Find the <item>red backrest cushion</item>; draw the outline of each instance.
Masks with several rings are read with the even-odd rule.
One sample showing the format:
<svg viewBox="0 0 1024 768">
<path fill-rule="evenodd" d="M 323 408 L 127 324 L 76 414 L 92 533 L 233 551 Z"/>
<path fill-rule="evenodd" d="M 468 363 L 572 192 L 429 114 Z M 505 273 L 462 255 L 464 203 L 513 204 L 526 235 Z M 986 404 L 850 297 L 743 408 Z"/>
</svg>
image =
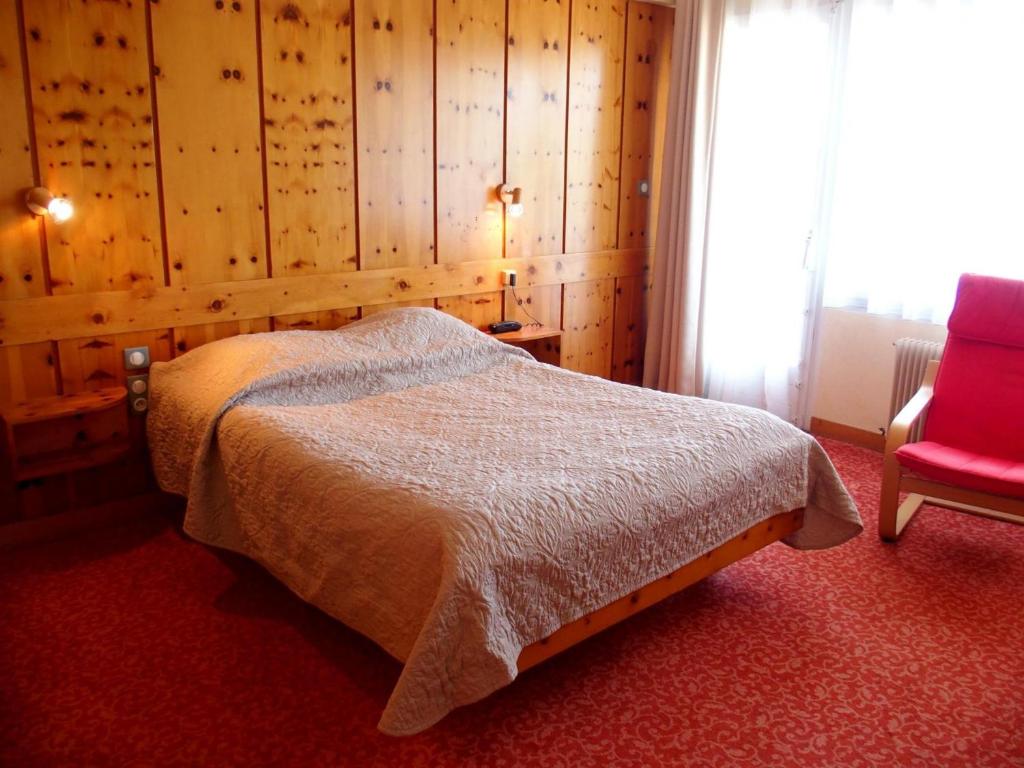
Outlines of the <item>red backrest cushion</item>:
<svg viewBox="0 0 1024 768">
<path fill-rule="evenodd" d="M 976 275 L 963 275 L 960 281 L 955 305 L 948 324 L 949 335 L 935 385 L 934 398 L 928 412 L 924 438 L 942 444 L 1017 461 L 1024 461 L 1024 282 Z"/>
</svg>

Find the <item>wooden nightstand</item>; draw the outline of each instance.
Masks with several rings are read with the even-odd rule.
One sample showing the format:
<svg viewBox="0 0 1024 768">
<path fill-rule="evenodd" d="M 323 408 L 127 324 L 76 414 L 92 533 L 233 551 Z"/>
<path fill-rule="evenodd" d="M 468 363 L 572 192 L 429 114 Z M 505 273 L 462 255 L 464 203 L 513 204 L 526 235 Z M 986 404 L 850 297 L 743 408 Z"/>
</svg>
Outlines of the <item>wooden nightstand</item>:
<svg viewBox="0 0 1024 768">
<path fill-rule="evenodd" d="M 560 345 L 562 331 L 558 329 L 536 324 L 528 324 L 517 331 L 495 334 L 494 338 L 511 345 L 520 347 L 534 356 L 538 361 L 557 366 L 561 364 L 561 352 Z"/>
<path fill-rule="evenodd" d="M 125 456 L 131 449 L 126 401 L 127 391 L 123 386 L 60 396 L 41 398 L 9 406 L 0 411 L 4 437 L 6 486 L 12 494 L 16 484 L 57 475 L 62 475 L 110 463 Z"/>
</svg>

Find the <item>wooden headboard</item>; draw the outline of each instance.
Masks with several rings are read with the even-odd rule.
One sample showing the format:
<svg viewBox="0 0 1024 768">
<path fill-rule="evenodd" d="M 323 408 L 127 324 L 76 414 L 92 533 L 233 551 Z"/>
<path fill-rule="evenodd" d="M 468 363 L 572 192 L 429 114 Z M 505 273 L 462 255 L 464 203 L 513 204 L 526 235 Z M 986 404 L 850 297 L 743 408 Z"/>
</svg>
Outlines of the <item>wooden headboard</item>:
<svg viewBox="0 0 1024 768">
<path fill-rule="evenodd" d="M 523 314 L 501 289 L 500 269 L 516 268 L 520 277 L 519 296 L 544 323 L 563 328 L 563 365 L 625 381 L 638 381 L 642 367 L 644 291 L 656 209 L 674 11 L 644 2 L 513 0 L 271 0 L 139 2 L 0 0 L 0 98 L 7 112 L 0 128 L 0 403 L 125 383 L 121 349 L 146 344 L 157 361 L 224 335 L 276 329 L 336 327 L 384 306 L 432 305 L 477 325 Z M 64 225 L 32 217 L 23 205 L 24 190 L 38 184 L 73 200 L 77 214 Z M 494 189 L 505 180 L 523 189 L 523 217 L 506 217 Z"/>
</svg>

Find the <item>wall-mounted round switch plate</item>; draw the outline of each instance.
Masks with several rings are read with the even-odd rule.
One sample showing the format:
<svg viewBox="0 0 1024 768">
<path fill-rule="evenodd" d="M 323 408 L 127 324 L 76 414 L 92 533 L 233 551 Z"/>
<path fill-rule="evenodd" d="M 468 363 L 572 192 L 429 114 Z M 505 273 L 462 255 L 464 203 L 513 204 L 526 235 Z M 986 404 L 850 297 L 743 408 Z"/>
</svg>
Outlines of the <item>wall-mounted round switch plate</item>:
<svg viewBox="0 0 1024 768">
<path fill-rule="evenodd" d="M 149 367 L 150 363 L 150 354 L 147 346 L 131 347 L 123 349 L 125 370 L 135 370 Z"/>
</svg>

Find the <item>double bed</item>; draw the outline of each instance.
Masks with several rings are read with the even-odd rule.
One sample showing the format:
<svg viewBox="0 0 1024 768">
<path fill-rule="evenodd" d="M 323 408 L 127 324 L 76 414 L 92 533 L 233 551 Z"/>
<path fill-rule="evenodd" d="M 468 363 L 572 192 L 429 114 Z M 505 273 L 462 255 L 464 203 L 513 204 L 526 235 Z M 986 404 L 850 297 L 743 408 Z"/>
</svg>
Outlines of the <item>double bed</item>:
<svg viewBox="0 0 1024 768">
<path fill-rule="evenodd" d="M 373 640 L 405 665 L 378 725 L 387 734 L 406 735 L 426 729 L 456 707 L 479 699 L 514 680 L 517 673 L 624 615 L 777 538 L 804 550 L 838 545 L 862 531 L 858 512 L 821 447 L 807 434 L 762 411 L 621 385 L 549 366 L 436 310 L 408 308 L 384 312 L 332 332 L 293 331 L 241 336 L 214 342 L 152 369 L 148 434 L 155 473 L 163 490 L 188 497 L 184 530 L 200 542 L 240 552 L 262 564 L 299 596 Z"/>
</svg>

